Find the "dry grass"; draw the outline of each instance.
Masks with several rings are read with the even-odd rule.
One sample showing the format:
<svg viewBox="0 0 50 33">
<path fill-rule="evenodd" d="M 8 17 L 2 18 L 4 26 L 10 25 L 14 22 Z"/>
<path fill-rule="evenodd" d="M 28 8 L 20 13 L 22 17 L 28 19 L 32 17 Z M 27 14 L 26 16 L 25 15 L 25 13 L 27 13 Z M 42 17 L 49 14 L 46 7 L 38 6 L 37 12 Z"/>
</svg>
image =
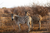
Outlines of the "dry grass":
<svg viewBox="0 0 50 33">
<path fill-rule="evenodd" d="M 11 20 L 11 15 L 10 16 L 9 18 L 8 15 L 7 16 L 4 15 L 2 16 L 2 14 L 11 14 L 11 12 L 13 13 L 15 9 L 16 10 L 16 13 L 20 13 L 20 16 L 24 16 L 25 14 L 24 11 L 28 11 L 30 13 L 30 16 L 36 15 L 35 14 L 40 14 L 41 16 L 43 16 L 43 20 L 42 21 L 46 21 L 47 22 L 49 16 L 45 16 L 48 15 L 48 12 L 50 10 L 49 6 L 48 8 L 47 7 L 41 7 L 41 6 L 38 6 L 34 8 L 34 7 L 15 7 L 15 8 L 6 8 L 6 9 L 2 9 L 0 8 L 0 30 L 3 29 L 3 32 L 4 30 L 10 30 L 11 31 L 11 30 L 17 29 L 18 30 L 18 28 L 16 24 L 15 21 L 13 21 Z M 22 30 L 27 30 L 28 29 L 28 26 L 25 23 L 24 25 L 21 25 L 21 28 Z M 10 11 L 12 11 L 10 12 Z M 17 9 L 17 10 L 16 9 Z M 50 25 L 49 25 L 50 26 Z M 49 28 L 50 29 L 50 28 Z"/>
</svg>

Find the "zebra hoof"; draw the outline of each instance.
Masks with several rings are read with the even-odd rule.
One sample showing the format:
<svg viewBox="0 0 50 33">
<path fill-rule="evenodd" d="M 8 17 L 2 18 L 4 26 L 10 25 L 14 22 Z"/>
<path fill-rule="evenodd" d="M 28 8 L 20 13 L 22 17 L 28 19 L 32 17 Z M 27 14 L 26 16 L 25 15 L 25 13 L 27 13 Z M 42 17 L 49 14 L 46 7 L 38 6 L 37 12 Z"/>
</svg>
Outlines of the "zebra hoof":
<svg viewBox="0 0 50 33">
<path fill-rule="evenodd" d="M 30 32 L 30 30 L 27 31 Z"/>
<path fill-rule="evenodd" d="M 28 33 L 32 31 L 33 30 L 29 30 L 27 31 Z"/>
<path fill-rule="evenodd" d="M 41 30 L 41 28 L 38 28 L 38 30 Z"/>
<path fill-rule="evenodd" d="M 21 31 L 21 30 L 22 29 L 18 30 Z"/>
</svg>

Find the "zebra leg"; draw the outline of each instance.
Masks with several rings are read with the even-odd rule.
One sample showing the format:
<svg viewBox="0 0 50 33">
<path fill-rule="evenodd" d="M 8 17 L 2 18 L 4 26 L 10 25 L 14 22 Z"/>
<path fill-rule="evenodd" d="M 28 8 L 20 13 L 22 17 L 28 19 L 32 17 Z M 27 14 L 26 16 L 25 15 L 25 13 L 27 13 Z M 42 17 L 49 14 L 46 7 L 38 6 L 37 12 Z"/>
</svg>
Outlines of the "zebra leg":
<svg viewBox="0 0 50 33">
<path fill-rule="evenodd" d="M 31 20 L 30 22 L 30 29 L 31 27 Z"/>
<path fill-rule="evenodd" d="M 18 24 L 19 30 L 20 32 L 21 28 L 20 30 L 20 24 Z"/>
<path fill-rule="evenodd" d="M 41 31 L 41 21 L 39 21 L 39 28 Z"/>
<path fill-rule="evenodd" d="M 33 29 L 33 22 L 31 22 L 31 25 Z"/>
<path fill-rule="evenodd" d="M 31 22 L 30 20 L 30 24 L 31 26 Z"/>
<path fill-rule="evenodd" d="M 30 25 L 28 21 L 27 23 L 29 29 L 28 30 L 29 33 L 30 29 Z"/>
</svg>

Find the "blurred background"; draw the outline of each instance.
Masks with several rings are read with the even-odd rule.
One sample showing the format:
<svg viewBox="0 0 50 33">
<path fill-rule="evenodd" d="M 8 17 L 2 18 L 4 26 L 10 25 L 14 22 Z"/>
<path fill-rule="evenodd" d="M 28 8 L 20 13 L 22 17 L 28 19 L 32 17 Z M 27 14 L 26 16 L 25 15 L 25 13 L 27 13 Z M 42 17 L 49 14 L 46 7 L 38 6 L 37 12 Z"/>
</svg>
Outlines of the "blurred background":
<svg viewBox="0 0 50 33">
<path fill-rule="evenodd" d="M 33 15 L 37 14 L 41 15 L 43 19 L 42 19 L 41 23 L 42 27 L 41 25 L 41 30 L 38 30 L 39 25 L 37 21 L 37 23 L 34 22 L 34 27 L 32 31 L 28 33 L 50 33 L 50 0 L 0 0 L 0 33 L 23 33 L 27 33 L 28 27 L 26 24 L 22 25 L 21 26 L 21 31 L 19 32 L 19 29 L 14 20 L 12 22 L 11 18 L 11 14 L 15 12 L 13 11 L 15 10 L 17 11 L 14 13 L 17 13 L 17 12 L 21 14 L 18 14 L 23 17 L 25 14 L 24 12 L 25 10 L 29 12 L 31 14 L 29 15 L 33 17 Z M 16 9 L 17 9 L 18 10 L 16 10 Z"/>
</svg>

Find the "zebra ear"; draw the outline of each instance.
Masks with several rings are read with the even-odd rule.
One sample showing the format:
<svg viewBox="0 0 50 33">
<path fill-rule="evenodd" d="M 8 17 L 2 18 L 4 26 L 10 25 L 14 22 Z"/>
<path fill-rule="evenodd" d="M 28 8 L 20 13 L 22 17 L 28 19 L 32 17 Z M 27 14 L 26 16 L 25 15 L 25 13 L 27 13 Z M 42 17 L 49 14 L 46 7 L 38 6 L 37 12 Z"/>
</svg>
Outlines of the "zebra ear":
<svg viewBox="0 0 50 33">
<path fill-rule="evenodd" d="M 28 12 L 26 11 L 25 11 L 26 13 Z"/>
<path fill-rule="evenodd" d="M 28 16 L 29 15 L 31 14 L 27 12 Z"/>
<path fill-rule="evenodd" d="M 20 15 L 20 13 L 17 14 Z"/>
</svg>

